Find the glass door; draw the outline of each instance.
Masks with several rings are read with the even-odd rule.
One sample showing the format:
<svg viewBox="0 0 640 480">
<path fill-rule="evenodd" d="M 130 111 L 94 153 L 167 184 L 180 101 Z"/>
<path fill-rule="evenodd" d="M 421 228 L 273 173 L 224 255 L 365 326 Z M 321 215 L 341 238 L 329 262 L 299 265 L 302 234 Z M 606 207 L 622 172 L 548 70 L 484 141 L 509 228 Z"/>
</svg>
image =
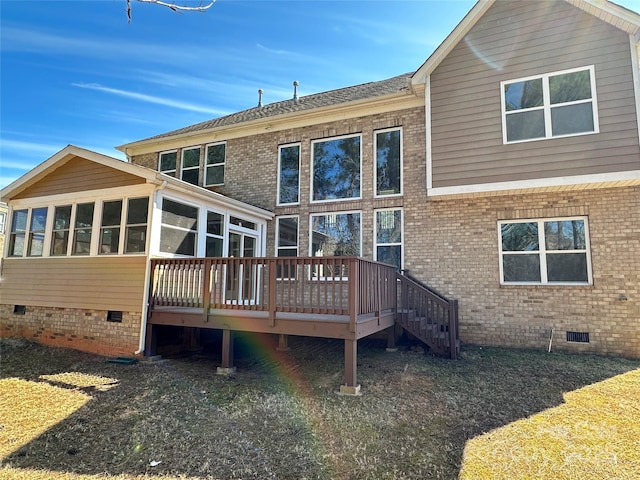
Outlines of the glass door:
<svg viewBox="0 0 640 480">
<path fill-rule="evenodd" d="M 251 304 L 256 302 L 258 281 L 259 265 L 249 260 L 245 261 L 239 259 L 244 258 L 255 257 L 257 252 L 257 237 L 241 232 L 229 231 L 229 248 L 228 255 L 231 259 L 227 273 L 226 286 L 226 297 L 227 301 L 232 303 Z"/>
</svg>

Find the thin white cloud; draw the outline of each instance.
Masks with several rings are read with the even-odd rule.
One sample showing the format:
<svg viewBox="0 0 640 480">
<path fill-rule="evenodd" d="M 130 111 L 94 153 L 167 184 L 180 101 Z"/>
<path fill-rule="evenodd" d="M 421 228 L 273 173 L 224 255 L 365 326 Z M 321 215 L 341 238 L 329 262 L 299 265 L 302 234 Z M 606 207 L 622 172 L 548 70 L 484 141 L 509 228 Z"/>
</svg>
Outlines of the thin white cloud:
<svg viewBox="0 0 640 480">
<path fill-rule="evenodd" d="M 32 154 L 40 154 L 49 155 L 49 156 L 62 149 L 66 145 L 56 144 L 45 144 L 26 141 L 14 140 L 3 138 L 1 146 L 3 151 L 8 150 L 14 150 L 23 154 L 27 153 Z M 20 168 L 23 166 L 18 162 L 14 165 L 10 165 L 3 159 L 2 163 L 3 167 Z M 28 165 L 23 168 L 28 169 Z"/>
<path fill-rule="evenodd" d="M 259 43 L 255 45 L 260 49 L 270 54 L 281 55 L 295 55 L 295 53 L 290 51 L 285 50 L 268 48 Z"/>
<path fill-rule="evenodd" d="M 89 84 L 81 83 L 72 83 L 73 86 L 85 89 L 97 91 L 149 103 L 166 106 L 178 109 L 214 115 L 224 115 L 228 112 L 189 103 L 145 94 L 107 87 L 94 83 Z"/>
</svg>

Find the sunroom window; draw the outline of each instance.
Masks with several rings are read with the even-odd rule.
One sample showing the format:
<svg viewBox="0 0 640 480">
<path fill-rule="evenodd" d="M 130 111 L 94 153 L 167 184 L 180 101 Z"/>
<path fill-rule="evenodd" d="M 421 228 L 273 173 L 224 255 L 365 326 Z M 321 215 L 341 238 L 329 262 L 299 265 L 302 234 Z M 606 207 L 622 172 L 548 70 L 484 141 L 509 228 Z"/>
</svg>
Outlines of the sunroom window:
<svg viewBox="0 0 640 480">
<path fill-rule="evenodd" d="M 397 195 L 402 193 L 402 166 L 401 145 L 402 141 L 400 129 L 393 129 L 377 132 L 375 136 L 376 170 L 376 196 L 380 196 Z"/>
<path fill-rule="evenodd" d="M 133 198 L 128 200 L 127 215 L 125 231 L 125 244 L 124 253 L 142 253 L 146 252 L 149 199 L 147 196 L 140 198 Z"/>
<path fill-rule="evenodd" d="M 94 206 L 94 202 L 90 203 L 86 203 L 78 204 L 76 208 L 75 225 L 73 236 L 73 242 L 72 255 L 89 255 L 91 250 L 91 242 L 93 226 Z"/>
<path fill-rule="evenodd" d="M 501 264 L 500 262 L 501 279 L 504 284 L 592 284 L 587 223 L 586 217 L 541 220 L 521 220 L 513 222 L 500 222 L 499 227 Z"/>
<path fill-rule="evenodd" d="M 28 256 L 43 256 L 44 247 L 46 223 L 48 210 L 47 206 L 42 208 L 38 208 L 32 209 L 29 232 Z"/>
<path fill-rule="evenodd" d="M 119 250 L 120 234 L 120 227 L 122 219 L 122 200 L 103 202 L 100 238 L 100 243 L 99 254 L 117 254 Z"/>
<path fill-rule="evenodd" d="M 197 207 L 184 204 L 164 198 L 162 205 L 160 247 L 160 251 L 166 253 L 190 256 L 195 256 L 196 252 L 198 223 L 198 209 Z"/>
<path fill-rule="evenodd" d="M 224 215 L 213 211 L 207 211 L 207 218 L 206 243 L 206 257 L 223 257 L 224 235 Z"/>
<path fill-rule="evenodd" d="M 361 197 L 361 135 L 357 135 L 312 142 L 312 201 L 323 201 L 356 199 Z"/>
<path fill-rule="evenodd" d="M 594 66 L 558 72 L 501 83 L 503 112 L 503 143 L 508 143 L 593 133 L 598 132 L 598 124 Z"/>
<path fill-rule="evenodd" d="M 65 205 L 63 206 L 56 206 L 54 212 L 54 220 L 53 225 L 51 247 L 50 254 L 53 256 L 67 256 L 69 240 L 69 234 L 71 226 L 72 205 Z"/>
<path fill-rule="evenodd" d="M 281 146 L 279 150 L 278 179 L 278 205 L 284 205 L 295 204 L 299 203 L 300 177 L 300 144 L 293 145 Z"/>
<path fill-rule="evenodd" d="M 25 244 L 27 225 L 28 212 L 27 208 L 22 210 L 17 210 L 13 211 L 13 215 L 11 225 L 9 252 L 9 256 L 16 256 L 20 257 L 23 256 L 25 249 Z"/>
</svg>

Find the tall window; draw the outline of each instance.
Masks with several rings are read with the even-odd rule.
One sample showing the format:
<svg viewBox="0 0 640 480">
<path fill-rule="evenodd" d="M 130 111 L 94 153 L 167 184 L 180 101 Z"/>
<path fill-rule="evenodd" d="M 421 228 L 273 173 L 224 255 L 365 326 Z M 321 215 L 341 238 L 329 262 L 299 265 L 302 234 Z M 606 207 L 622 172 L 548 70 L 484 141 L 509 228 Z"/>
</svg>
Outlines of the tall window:
<svg viewBox="0 0 640 480">
<path fill-rule="evenodd" d="M 375 250 L 376 260 L 382 262 L 393 265 L 401 270 L 403 257 L 402 250 L 402 237 L 403 233 L 402 220 L 402 210 L 398 209 L 384 209 L 375 212 Z"/>
<path fill-rule="evenodd" d="M 226 156 L 226 143 L 219 143 L 206 146 L 205 178 L 205 186 L 223 185 L 224 181 Z"/>
<path fill-rule="evenodd" d="M 4 234 L 5 232 L 6 217 L 6 213 L 4 212 L 0 212 L 0 234 Z"/>
<path fill-rule="evenodd" d="M 161 152 L 159 156 L 159 166 L 158 170 L 162 173 L 175 177 L 176 177 L 177 163 L 177 151 L 170 151 L 166 152 Z"/>
<path fill-rule="evenodd" d="M 11 224 L 10 242 L 9 249 L 9 256 L 23 256 L 25 249 L 25 244 L 27 225 L 28 212 L 27 208 L 22 210 L 17 210 L 13 211 L 13 216 Z"/>
<path fill-rule="evenodd" d="M 223 257 L 224 233 L 224 215 L 213 211 L 207 211 L 206 248 L 206 257 Z"/>
<path fill-rule="evenodd" d="M 47 206 L 42 208 L 36 208 L 31 210 L 31 218 L 29 231 L 28 256 L 43 256 L 45 235 L 47 214 L 48 210 Z"/>
<path fill-rule="evenodd" d="M 52 256 L 67 255 L 69 242 L 69 234 L 71 226 L 72 205 L 66 205 L 64 206 L 55 206 L 53 226 L 51 248 L 50 253 Z"/>
<path fill-rule="evenodd" d="M 393 129 L 377 132 L 375 136 L 376 170 L 375 175 L 376 189 L 375 196 L 397 195 L 402 193 L 402 138 L 400 129 Z"/>
<path fill-rule="evenodd" d="M 299 222 L 298 216 L 292 216 L 290 217 L 279 217 L 277 223 L 277 233 L 276 256 L 281 257 L 298 257 L 298 244 Z M 278 265 L 277 278 L 295 278 L 295 265 Z"/>
<path fill-rule="evenodd" d="M 330 139 L 312 142 L 312 201 L 323 201 L 360 198 L 361 194 L 361 139 L 360 135 Z"/>
<path fill-rule="evenodd" d="M 191 148 L 186 148 L 182 150 L 182 158 L 181 179 L 191 184 L 198 185 L 200 162 L 200 147 L 193 147 Z"/>
<path fill-rule="evenodd" d="M 281 205 L 295 204 L 299 203 L 300 177 L 300 144 L 284 146 L 279 147 L 278 182 L 278 204 Z"/>
<path fill-rule="evenodd" d="M 539 284 L 588 284 L 592 282 L 589 254 L 589 244 L 586 218 L 564 218 L 545 220 L 528 220 L 513 222 L 503 222 L 499 223 L 501 263 L 500 267 L 502 283 Z"/>
<path fill-rule="evenodd" d="M 598 127 L 594 66 L 558 72 L 501 83 L 503 114 L 503 141 L 506 143 L 592 133 L 597 133 Z"/>
<path fill-rule="evenodd" d="M 311 256 L 361 256 L 361 216 L 359 212 L 353 213 L 340 213 L 316 215 L 311 215 Z"/>
<path fill-rule="evenodd" d="M 120 232 L 120 227 L 122 219 L 122 208 L 123 204 L 122 200 L 103 202 L 100 236 L 100 241 L 99 254 L 116 254 L 119 252 Z"/>
<path fill-rule="evenodd" d="M 167 253 L 191 256 L 196 256 L 197 236 L 197 230 L 198 208 L 193 206 L 187 205 L 164 198 L 162 205 L 162 211 L 160 245 L 160 251 Z"/>
<path fill-rule="evenodd" d="M 78 204 L 76 208 L 75 225 L 73 236 L 73 242 L 72 255 L 90 255 L 94 210 L 94 202 L 88 203 Z"/>
<path fill-rule="evenodd" d="M 147 196 L 140 198 L 134 198 L 128 200 L 127 214 L 125 230 L 125 244 L 124 253 L 142 253 L 146 252 L 149 199 Z"/>
</svg>

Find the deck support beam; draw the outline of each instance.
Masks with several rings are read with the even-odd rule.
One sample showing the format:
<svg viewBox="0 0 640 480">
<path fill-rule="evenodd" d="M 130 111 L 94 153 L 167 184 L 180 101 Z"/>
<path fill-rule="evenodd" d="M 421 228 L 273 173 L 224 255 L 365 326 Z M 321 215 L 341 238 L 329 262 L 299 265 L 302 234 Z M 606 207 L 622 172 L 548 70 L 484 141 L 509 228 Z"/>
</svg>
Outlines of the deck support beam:
<svg viewBox="0 0 640 480">
<path fill-rule="evenodd" d="M 148 358 L 157 355 L 157 329 L 158 327 L 150 323 L 147 323 L 146 328 L 147 329 L 145 337 L 145 354 Z"/>
<path fill-rule="evenodd" d="M 236 369 L 233 365 L 233 331 L 224 328 L 223 332 L 222 343 L 222 347 L 221 366 L 217 370 L 217 374 L 226 375 L 234 373 Z"/>
<path fill-rule="evenodd" d="M 345 395 L 351 395 L 356 396 L 360 395 L 360 385 L 357 384 L 357 339 L 345 339 L 345 384 L 341 385 L 339 393 Z"/>
</svg>

